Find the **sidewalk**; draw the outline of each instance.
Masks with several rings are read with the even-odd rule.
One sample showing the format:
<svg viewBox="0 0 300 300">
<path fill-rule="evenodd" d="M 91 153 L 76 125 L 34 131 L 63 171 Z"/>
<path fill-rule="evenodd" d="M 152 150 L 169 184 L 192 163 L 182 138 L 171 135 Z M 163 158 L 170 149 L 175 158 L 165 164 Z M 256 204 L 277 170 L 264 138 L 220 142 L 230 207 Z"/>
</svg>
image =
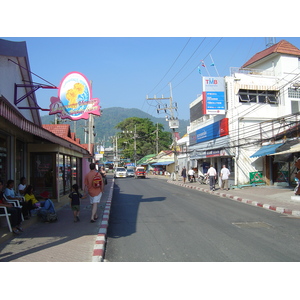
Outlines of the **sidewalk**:
<svg viewBox="0 0 300 300">
<path fill-rule="evenodd" d="M 294 190 L 288 187 L 272 186 L 256 186 L 246 187 L 239 189 L 232 189 L 228 191 L 221 190 L 217 184 L 216 186 L 216 190 L 211 192 L 208 185 L 201 185 L 197 182 L 190 183 L 188 181 L 184 184 L 181 177 L 177 181 L 173 181 L 168 177 L 156 175 L 149 175 L 148 178 L 158 178 L 164 180 L 168 183 L 173 184 L 187 188 L 189 188 L 208 193 L 213 194 L 220 197 L 227 198 L 237 201 L 271 210 L 280 213 L 290 215 L 296 217 L 300 217 L 300 196 L 294 196 Z M 291 198 L 293 195 L 293 201 Z M 297 198 L 299 197 L 299 201 Z"/>
<path fill-rule="evenodd" d="M 36 217 L 23 221 L 23 226 L 24 232 L 17 236 L 9 232 L 8 227 L 0 227 L 0 261 L 31 262 L 98 262 L 103 261 L 107 230 L 114 183 L 114 179 L 108 175 L 108 183 L 105 188 L 101 201 L 98 206 L 98 220 L 94 223 L 90 223 L 91 207 L 88 199 L 81 199 L 80 221 L 75 223 L 69 202 L 68 195 L 64 196 L 59 203 L 55 203 L 58 216 L 58 221 L 51 223 L 42 223 Z"/>
</svg>

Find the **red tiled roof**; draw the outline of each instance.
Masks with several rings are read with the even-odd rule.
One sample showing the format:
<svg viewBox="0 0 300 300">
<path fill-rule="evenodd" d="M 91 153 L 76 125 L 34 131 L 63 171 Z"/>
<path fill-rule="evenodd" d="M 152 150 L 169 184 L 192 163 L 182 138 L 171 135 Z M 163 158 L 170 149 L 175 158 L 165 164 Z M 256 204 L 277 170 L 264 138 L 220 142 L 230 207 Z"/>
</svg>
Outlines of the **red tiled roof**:
<svg viewBox="0 0 300 300">
<path fill-rule="evenodd" d="M 241 67 L 244 68 L 260 60 L 261 59 L 266 57 L 274 53 L 279 53 L 292 55 L 296 56 L 300 56 L 300 50 L 296 47 L 294 46 L 290 43 L 285 40 L 281 40 L 281 41 L 266 49 L 256 54 Z"/>
<path fill-rule="evenodd" d="M 84 149 L 88 150 L 88 148 L 86 145 L 82 144 L 80 144 L 80 139 L 75 137 L 75 133 L 71 132 L 70 129 L 70 125 L 68 124 L 42 124 L 43 128 L 64 139 L 83 148 Z"/>
<path fill-rule="evenodd" d="M 75 133 L 73 132 L 71 132 L 71 138 L 76 141 Z"/>
<path fill-rule="evenodd" d="M 48 130 L 56 135 L 57 135 L 64 138 L 67 137 L 71 138 L 70 127 L 70 125 L 68 124 L 44 124 L 43 127 L 44 128 Z"/>
</svg>

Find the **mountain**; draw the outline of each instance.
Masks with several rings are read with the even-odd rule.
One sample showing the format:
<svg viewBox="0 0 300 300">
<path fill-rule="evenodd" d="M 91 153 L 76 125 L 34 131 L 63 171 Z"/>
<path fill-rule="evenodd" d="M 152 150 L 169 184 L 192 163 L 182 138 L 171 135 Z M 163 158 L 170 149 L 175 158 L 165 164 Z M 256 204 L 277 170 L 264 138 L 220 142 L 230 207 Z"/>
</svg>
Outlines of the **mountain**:
<svg viewBox="0 0 300 300">
<path fill-rule="evenodd" d="M 115 135 L 119 131 L 114 128 L 117 124 L 127 118 L 132 117 L 145 118 L 149 118 L 154 124 L 159 123 L 163 125 L 165 131 L 170 131 L 168 122 L 163 118 L 157 118 L 136 108 L 129 108 L 114 107 L 102 109 L 102 115 L 99 117 L 94 115 L 94 123 L 96 136 L 95 137 L 95 142 L 104 141 L 108 141 L 110 137 Z M 71 125 L 71 131 L 76 133 L 76 137 L 81 139 L 81 143 L 86 143 L 84 132 L 84 127 L 87 126 L 87 121 L 83 120 L 75 121 L 65 120 L 64 123 Z M 181 138 L 186 132 L 187 128 L 189 125 L 189 120 L 179 120 L 179 126 L 178 131 Z M 54 122 L 55 116 L 51 115 L 41 116 L 42 124 L 50 124 Z"/>
</svg>

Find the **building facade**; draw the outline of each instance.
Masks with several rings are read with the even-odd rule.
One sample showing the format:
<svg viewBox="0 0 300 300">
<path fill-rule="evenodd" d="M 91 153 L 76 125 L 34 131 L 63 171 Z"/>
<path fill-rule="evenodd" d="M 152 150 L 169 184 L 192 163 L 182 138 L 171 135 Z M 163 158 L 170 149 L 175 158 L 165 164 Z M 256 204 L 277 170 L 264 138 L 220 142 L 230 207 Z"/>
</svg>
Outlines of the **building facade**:
<svg viewBox="0 0 300 300">
<path fill-rule="evenodd" d="M 256 54 L 240 68 L 231 68 L 231 74 L 224 77 L 224 105 L 219 91 L 212 93 L 205 92 L 190 104 L 191 116 L 191 122 L 189 136 L 190 145 L 189 152 L 190 159 L 196 161 L 198 168 L 204 173 L 207 169 L 208 165 L 212 164 L 219 172 L 223 163 L 231 170 L 231 184 L 237 185 L 251 183 L 250 177 L 254 174 L 261 176 L 262 180 L 268 184 L 274 184 L 282 171 L 270 154 L 287 142 L 286 137 L 283 133 L 293 125 L 297 124 L 298 120 L 300 93 L 300 50 L 284 40 L 278 43 Z M 274 145 L 267 151 L 256 152 L 262 148 L 270 145 Z M 209 78 L 210 83 L 216 82 L 221 78 Z M 211 108 L 215 105 L 215 111 Z"/>
<path fill-rule="evenodd" d="M 26 177 L 27 183 L 33 185 L 37 196 L 44 190 L 49 191 L 51 198 L 59 200 L 60 197 L 71 191 L 71 184 L 77 183 L 82 188 L 82 173 L 86 172 L 88 163 L 92 158 L 91 153 L 72 136 L 69 128 L 64 128 L 67 130 L 63 136 L 56 132 L 53 128 L 43 127 L 39 112 L 40 108 L 37 101 L 34 91 L 37 86 L 33 83 L 32 76 L 30 69 L 29 59 L 25 42 L 13 42 L 0 39 L 0 178 L 5 182 L 10 179 L 15 180 L 15 188 L 16 192 L 21 177 Z"/>
</svg>

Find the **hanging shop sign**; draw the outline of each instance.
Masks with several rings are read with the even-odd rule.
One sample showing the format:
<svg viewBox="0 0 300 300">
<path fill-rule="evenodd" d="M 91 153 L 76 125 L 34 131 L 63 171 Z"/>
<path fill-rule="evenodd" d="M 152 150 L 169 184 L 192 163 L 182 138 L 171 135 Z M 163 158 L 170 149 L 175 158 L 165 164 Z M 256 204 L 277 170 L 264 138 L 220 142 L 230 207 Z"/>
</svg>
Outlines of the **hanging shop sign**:
<svg viewBox="0 0 300 300">
<path fill-rule="evenodd" d="M 202 92 L 203 100 L 203 113 L 204 115 L 211 114 L 217 115 L 218 114 L 225 114 L 225 89 L 224 78 L 222 77 L 203 77 L 203 94 Z"/>
<path fill-rule="evenodd" d="M 84 75 L 78 72 L 71 72 L 66 75 L 63 79 L 59 87 L 58 93 L 58 97 L 51 97 L 50 102 L 51 100 L 49 115 L 55 114 L 59 114 L 61 119 L 70 119 L 74 121 L 81 119 L 88 119 L 90 114 L 96 115 L 100 116 L 100 109 L 99 102 L 100 102 L 98 98 L 92 98 L 92 92 L 91 85 L 87 79 Z"/>
</svg>

